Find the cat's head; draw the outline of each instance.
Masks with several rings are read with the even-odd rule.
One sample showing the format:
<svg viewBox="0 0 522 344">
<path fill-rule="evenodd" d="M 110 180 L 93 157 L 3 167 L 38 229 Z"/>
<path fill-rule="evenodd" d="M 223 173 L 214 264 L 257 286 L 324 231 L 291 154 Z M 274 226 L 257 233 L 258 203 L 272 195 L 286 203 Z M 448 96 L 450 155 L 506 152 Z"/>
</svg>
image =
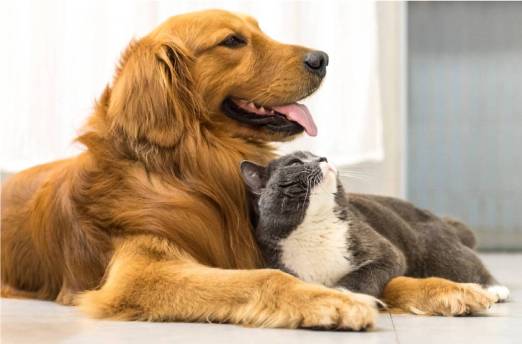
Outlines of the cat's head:
<svg viewBox="0 0 522 344">
<path fill-rule="evenodd" d="M 333 209 L 336 205 L 336 197 L 339 193 L 343 193 L 336 168 L 323 157 L 319 157 L 309 152 L 299 151 L 281 157 L 271 162 L 266 166 L 261 166 L 249 161 L 242 161 L 241 166 L 241 173 L 250 192 L 254 209 L 258 220 L 267 225 L 283 229 L 294 227 L 301 223 L 305 215 Z"/>
</svg>

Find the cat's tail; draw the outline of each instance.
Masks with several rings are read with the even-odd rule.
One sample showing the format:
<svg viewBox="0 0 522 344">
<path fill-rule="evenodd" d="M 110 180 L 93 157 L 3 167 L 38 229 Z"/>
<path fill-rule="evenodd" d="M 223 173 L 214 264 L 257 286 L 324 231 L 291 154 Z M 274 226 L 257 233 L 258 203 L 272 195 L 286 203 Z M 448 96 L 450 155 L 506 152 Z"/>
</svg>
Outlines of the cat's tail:
<svg viewBox="0 0 522 344">
<path fill-rule="evenodd" d="M 446 223 L 453 229 L 460 240 L 464 245 L 472 249 L 475 249 L 477 244 L 475 236 L 471 229 L 463 223 L 455 219 L 448 217 L 443 218 L 443 220 Z"/>
</svg>

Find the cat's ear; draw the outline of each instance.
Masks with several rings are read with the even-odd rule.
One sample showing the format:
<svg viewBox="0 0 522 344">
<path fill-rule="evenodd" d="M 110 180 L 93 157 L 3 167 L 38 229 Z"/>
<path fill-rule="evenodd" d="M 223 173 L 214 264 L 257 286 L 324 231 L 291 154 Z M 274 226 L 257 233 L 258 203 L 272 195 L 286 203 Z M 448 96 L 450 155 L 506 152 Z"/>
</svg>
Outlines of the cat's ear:
<svg viewBox="0 0 522 344">
<path fill-rule="evenodd" d="M 264 181 L 266 168 L 251 161 L 243 160 L 240 165 L 241 174 L 250 191 L 258 196 L 261 192 L 261 190 L 264 186 Z"/>
</svg>

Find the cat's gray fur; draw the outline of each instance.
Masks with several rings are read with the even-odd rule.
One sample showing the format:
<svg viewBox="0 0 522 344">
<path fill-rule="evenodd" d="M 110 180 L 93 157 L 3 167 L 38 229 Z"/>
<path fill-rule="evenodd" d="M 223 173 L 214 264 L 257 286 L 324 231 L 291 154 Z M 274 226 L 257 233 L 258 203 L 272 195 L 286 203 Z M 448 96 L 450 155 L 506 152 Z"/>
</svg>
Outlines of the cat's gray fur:
<svg viewBox="0 0 522 344">
<path fill-rule="evenodd" d="M 475 239 L 470 229 L 458 221 L 438 217 L 426 210 L 419 209 L 410 203 L 395 198 L 356 194 L 346 194 L 333 166 L 327 163 L 325 158 L 320 158 L 308 152 L 295 152 L 273 161 L 265 167 L 249 162 L 242 162 L 241 170 L 250 193 L 256 239 L 268 266 L 281 269 L 309 281 L 321 283 L 334 287 L 343 287 L 353 291 L 379 296 L 385 285 L 391 278 L 401 275 L 416 277 L 442 277 L 458 282 L 474 282 L 486 287 L 491 287 L 493 292 L 502 289 L 497 295 L 500 300 L 507 298 L 508 289 L 499 285 L 484 266 L 474 250 Z M 340 257 L 340 250 L 346 251 Z"/>
</svg>

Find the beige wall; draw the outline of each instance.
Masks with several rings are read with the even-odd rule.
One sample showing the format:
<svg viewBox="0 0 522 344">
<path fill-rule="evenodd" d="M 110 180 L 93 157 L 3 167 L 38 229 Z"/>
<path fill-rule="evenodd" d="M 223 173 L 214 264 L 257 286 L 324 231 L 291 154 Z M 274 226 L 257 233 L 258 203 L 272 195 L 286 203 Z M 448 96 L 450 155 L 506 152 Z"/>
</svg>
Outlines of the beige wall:
<svg viewBox="0 0 522 344">
<path fill-rule="evenodd" d="M 346 167 L 358 176 L 350 179 L 345 177 L 343 181 L 348 191 L 388 195 L 399 197 L 405 197 L 405 165 L 406 153 L 405 149 L 406 117 L 406 66 L 405 62 L 406 46 L 406 15 L 405 4 L 400 2 L 377 2 L 379 49 L 379 73 L 381 88 L 383 123 L 383 140 L 385 156 L 383 162 L 368 162 Z"/>
<path fill-rule="evenodd" d="M 403 197 L 405 193 L 405 170 L 404 166 L 405 156 L 405 96 L 406 92 L 405 83 L 406 76 L 405 61 L 406 43 L 405 38 L 406 26 L 406 4 L 398 2 L 377 2 L 379 50 L 379 69 L 381 101 L 383 117 L 383 140 L 385 156 L 383 162 L 365 162 L 345 168 L 356 172 L 357 178 L 344 178 L 344 184 L 349 191 L 388 195 L 392 196 Z M 6 173 L 1 173 L 2 180 L 6 177 Z"/>
</svg>

